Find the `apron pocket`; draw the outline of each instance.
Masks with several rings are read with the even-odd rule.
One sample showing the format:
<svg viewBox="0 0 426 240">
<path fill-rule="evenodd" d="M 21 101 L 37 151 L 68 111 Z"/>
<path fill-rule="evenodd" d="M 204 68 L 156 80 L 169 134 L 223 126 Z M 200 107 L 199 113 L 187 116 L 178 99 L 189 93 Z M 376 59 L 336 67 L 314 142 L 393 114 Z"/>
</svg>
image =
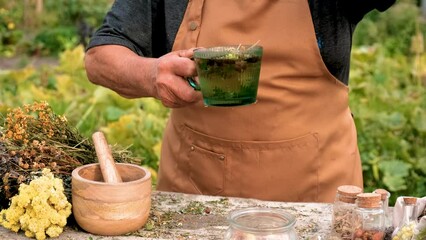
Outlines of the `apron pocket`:
<svg viewBox="0 0 426 240">
<path fill-rule="evenodd" d="M 317 133 L 309 133 L 296 138 L 274 141 L 241 141 L 229 140 L 207 135 L 185 126 L 183 131 L 182 140 L 190 150 L 186 158 L 189 180 L 196 190 L 200 194 L 215 195 L 223 194 L 229 196 L 255 198 L 267 200 L 290 201 L 314 201 L 318 200 L 320 159 L 318 156 L 319 152 L 319 141 Z"/>
<path fill-rule="evenodd" d="M 252 159 L 238 165 L 242 175 L 239 177 L 254 175 L 249 181 L 244 181 L 241 186 L 243 195 L 255 194 L 254 197 L 261 199 L 270 199 L 282 201 L 304 202 L 317 201 L 319 192 L 319 173 L 320 161 L 318 157 L 318 140 L 316 134 L 309 134 L 295 139 L 282 141 L 274 143 L 261 143 L 254 149 L 246 149 L 243 154 L 247 156 L 252 155 Z"/>
<path fill-rule="evenodd" d="M 226 162 L 226 158 L 223 154 L 219 154 L 200 147 L 193 144 L 190 148 L 191 150 L 189 154 L 189 177 L 191 182 L 198 192 L 202 194 L 212 195 L 216 195 L 222 192 L 224 187 L 224 177 Z"/>
</svg>

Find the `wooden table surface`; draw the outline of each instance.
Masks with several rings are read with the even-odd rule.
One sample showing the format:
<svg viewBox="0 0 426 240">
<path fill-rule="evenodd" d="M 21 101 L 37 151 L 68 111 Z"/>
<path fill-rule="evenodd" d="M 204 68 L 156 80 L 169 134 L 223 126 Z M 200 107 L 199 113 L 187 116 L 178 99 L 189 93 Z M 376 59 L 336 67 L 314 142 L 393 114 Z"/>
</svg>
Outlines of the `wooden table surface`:
<svg viewBox="0 0 426 240">
<path fill-rule="evenodd" d="M 294 215 L 296 219 L 295 229 L 298 234 L 300 239 L 322 239 L 329 234 L 331 226 L 332 205 L 324 203 L 295 203 L 262 201 L 251 199 L 220 197 L 164 192 L 154 191 L 152 197 L 152 205 L 149 219 L 143 228 L 136 232 L 130 233 L 124 236 L 116 236 L 112 237 L 92 235 L 83 231 L 73 222 L 69 222 L 63 233 L 59 237 L 53 239 L 64 240 L 124 240 L 147 239 L 222 239 L 228 227 L 226 217 L 231 210 L 249 207 L 264 207 L 274 209 L 282 209 Z M 21 232 L 17 233 L 12 232 L 0 226 L 0 239 L 15 240 L 29 239 Z"/>
</svg>

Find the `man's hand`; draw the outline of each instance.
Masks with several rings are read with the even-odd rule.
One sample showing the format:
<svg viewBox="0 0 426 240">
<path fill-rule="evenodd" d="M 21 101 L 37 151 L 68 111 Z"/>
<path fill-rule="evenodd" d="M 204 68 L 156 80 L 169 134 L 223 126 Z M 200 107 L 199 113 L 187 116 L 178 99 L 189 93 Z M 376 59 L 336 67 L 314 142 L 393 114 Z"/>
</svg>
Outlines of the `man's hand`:
<svg viewBox="0 0 426 240">
<path fill-rule="evenodd" d="M 160 100 L 164 106 L 172 108 L 184 107 L 196 103 L 202 99 L 201 93 L 193 89 L 186 81 L 186 77 L 196 75 L 196 69 L 194 61 L 190 59 L 193 54 L 193 49 L 182 50 L 169 53 L 159 58 L 149 58 L 139 56 L 129 49 L 125 47 L 116 45 L 105 45 L 89 49 L 85 57 L 86 72 L 89 79 L 92 83 L 106 87 L 116 92 L 122 96 L 128 98 L 153 97 Z"/>
<path fill-rule="evenodd" d="M 193 54 L 193 48 L 188 50 L 183 50 L 172 52 L 163 56 L 158 59 L 154 69 L 155 74 L 154 84 L 154 88 L 156 93 L 155 97 L 162 101 L 163 105 L 170 108 L 183 107 L 198 102 L 201 98 L 201 94 L 190 87 L 186 80 L 187 76 L 196 76 L 196 70 L 195 63 L 190 59 Z"/>
</svg>

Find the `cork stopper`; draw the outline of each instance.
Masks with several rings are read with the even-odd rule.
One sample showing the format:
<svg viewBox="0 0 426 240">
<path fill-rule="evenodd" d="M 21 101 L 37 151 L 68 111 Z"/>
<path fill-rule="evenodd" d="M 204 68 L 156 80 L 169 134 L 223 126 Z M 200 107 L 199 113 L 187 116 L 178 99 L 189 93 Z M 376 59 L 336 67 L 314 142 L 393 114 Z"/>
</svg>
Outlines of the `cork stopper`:
<svg viewBox="0 0 426 240">
<path fill-rule="evenodd" d="M 381 195 L 381 200 L 383 201 L 390 197 L 390 193 L 387 190 L 383 189 L 375 189 L 377 190 L 373 191 L 373 193 L 376 193 Z"/>
<path fill-rule="evenodd" d="M 414 205 L 417 203 L 417 198 L 415 197 L 403 197 L 403 200 L 405 204 L 409 204 Z"/>
<path fill-rule="evenodd" d="M 352 185 L 342 185 L 337 188 L 337 192 L 339 196 L 339 200 L 343 202 L 350 203 L 355 203 L 355 201 L 357 197 L 358 194 L 362 193 L 362 189 L 359 187 Z"/>
<path fill-rule="evenodd" d="M 361 193 L 357 195 L 357 205 L 362 208 L 380 208 L 381 206 L 381 195 L 377 193 Z"/>
</svg>

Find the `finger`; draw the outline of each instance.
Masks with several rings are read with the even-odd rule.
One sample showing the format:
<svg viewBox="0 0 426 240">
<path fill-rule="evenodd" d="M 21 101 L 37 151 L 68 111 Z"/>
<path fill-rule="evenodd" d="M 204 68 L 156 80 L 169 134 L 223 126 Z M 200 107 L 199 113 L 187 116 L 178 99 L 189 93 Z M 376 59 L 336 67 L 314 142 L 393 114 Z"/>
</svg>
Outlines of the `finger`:
<svg viewBox="0 0 426 240">
<path fill-rule="evenodd" d="M 189 85 L 188 81 L 184 78 L 183 78 L 181 82 L 183 82 L 185 86 L 180 88 L 178 88 L 178 95 L 183 102 L 188 103 L 193 103 L 197 102 L 202 99 L 202 96 L 200 91 L 196 91 L 193 87 Z"/>
<path fill-rule="evenodd" d="M 181 78 L 181 79 L 175 81 L 174 84 L 171 89 L 173 91 L 177 98 L 179 102 L 187 104 L 190 103 L 198 102 L 202 97 L 200 92 L 199 91 L 195 91 L 189 84 L 185 78 Z"/>
<path fill-rule="evenodd" d="M 200 93 L 194 90 L 184 83 L 183 79 L 175 79 L 173 85 L 160 84 L 158 89 L 161 100 L 164 106 L 174 108 L 178 107 L 182 107 L 198 102 L 202 98 Z"/>
<path fill-rule="evenodd" d="M 194 53 L 194 49 L 195 50 L 200 48 L 197 48 L 193 47 L 195 48 L 185 49 L 187 50 L 182 50 L 178 51 L 178 56 L 188 58 L 192 58 Z"/>
<path fill-rule="evenodd" d="M 197 75 L 195 62 L 189 58 L 185 57 L 178 57 L 172 61 L 171 64 L 171 68 L 174 74 L 175 74 L 178 76 L 184 77 L 191 76 L 195 76 Z"/>
<path fill-rule="evenodd" d="M 157 92 L 159 99 L 168 99 L 171 101 L 188 102 L 188 103 L 197 101 L 200 97 L 197 93 L 190 85 L 187 81 L 185 77 L 180 76 L 176 74 L 171 71 L 166 71 L 165 72 L 163 68 L 161 72 L 157 77 L 156 86 Z"/>
</svg>

